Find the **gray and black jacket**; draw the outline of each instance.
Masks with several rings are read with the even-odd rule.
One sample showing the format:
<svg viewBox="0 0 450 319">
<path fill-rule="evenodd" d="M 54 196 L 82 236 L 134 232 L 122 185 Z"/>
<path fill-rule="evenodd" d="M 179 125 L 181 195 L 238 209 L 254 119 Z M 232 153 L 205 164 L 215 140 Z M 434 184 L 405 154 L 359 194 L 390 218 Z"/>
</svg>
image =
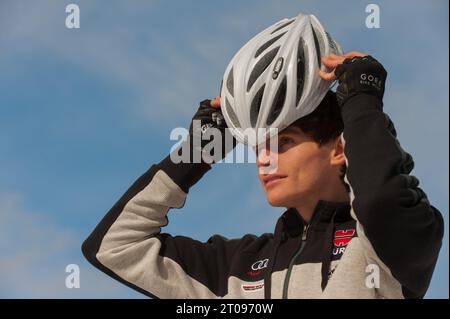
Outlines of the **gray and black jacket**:
<svg viewBox="0 0 450 319">
<path fill-rule="evenodd" d="M 343 139 L 347 166 L 346 181 L 351 188 L 350 203 L 338 203 L 319 201 L 310 224 L 306 225 L 295 209 L 288 209 L 278 220 L 274 232 L 259 236 L 249 235 L 236 239 L 215 235 L 206 242 L 160 232 L 168 223 L 167 215 L 170 209 L 183 207 L 189 190 L 211 167 L 207 164 L 173 164 L 168 157 L 150 168 L 124 194 L 102 220 L 84 243 L 82 249 L 85 256 L 94 266 L 133 289 L 155 298 L 422 298 L 427 291 L 438 256 L 443 235 L 443 221 L 440 212 L 428 202 L 426 195 L 418 186 L 418 179 L 409 174 L 413 168 L 413 158 L 401 148 L 392 122 L 383 111 L 379 99 L 364 93 L 349 98 L 342 110 L 344 125 Z"/>
</svg>

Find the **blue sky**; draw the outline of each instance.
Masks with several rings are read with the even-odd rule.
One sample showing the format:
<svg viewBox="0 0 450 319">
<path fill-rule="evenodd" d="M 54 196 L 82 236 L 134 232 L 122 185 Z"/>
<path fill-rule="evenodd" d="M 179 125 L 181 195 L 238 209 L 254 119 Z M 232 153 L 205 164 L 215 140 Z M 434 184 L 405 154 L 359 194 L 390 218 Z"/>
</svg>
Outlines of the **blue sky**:
<svg viewBox="0 0 450 319">
<path fill-rule="evenodd" d="M 174 142 L 168 137 L 174 127 L 186 127 L 201 100 L 217 95 L 222 75 L 231 57 L 245 42 L 262 29 L 283 18 L 295 16 L 300 12 L 315 14 L 346 51 L 355 50 L 370 53 L 382 62 L 389 74 L 384 102 L 385 109 L 395 124 L 402 147 L 413 155 L 416 164 L 413 173 L 420 181 L 432 204 L 443 213 L 446 223 L 445 240 L 427 298 L 448 298 L 448 231 L 449 189 L 448 108 L 449 102 L 448 1 L 377 1 L 381 11 L 381 29 L 365 28 L 365 6 L 372 2 L 358 1 L 213 1 L 71 1 L 81 7 L 81 28 L 73 31 L 65 28 L 65 7 L 70 1 L 45 1 L 1 0 L 0 5 L 0 191 L 0 298 L 59 298 L 136 298 L 140 295 L 110 279 L 89 265 L 81 255 L 80 245 L 105 213 L 140 174 L 167 155 Z M 204 240 L 216 232 L 230 237 L 270 232 L 283 209 L 269 206 L 257 179 L 255 164 L 218 164 L 190 191 L 185 208 L 168 213 L 170 224 L 164 231 Z M 81 280 L 79 289 L 66 289 L 65 284 L 65 266 L 72 263 L 80 265 Z"/>
</svg>

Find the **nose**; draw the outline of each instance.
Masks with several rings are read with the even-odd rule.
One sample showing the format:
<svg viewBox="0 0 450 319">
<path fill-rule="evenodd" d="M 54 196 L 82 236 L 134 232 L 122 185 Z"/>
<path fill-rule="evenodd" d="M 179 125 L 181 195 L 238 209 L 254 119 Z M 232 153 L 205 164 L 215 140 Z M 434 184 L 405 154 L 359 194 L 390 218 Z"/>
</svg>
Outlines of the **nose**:
<svg viewBox="0 0 450 319">
<path fill-rule="evenodd" d="M 270 150 L 270 147 L 266 146 L 268 147 L 258 148 L 255 149 L 256 153 L 256 163 L 258 168 L 258 172 L 265 175 L 271 173 L 272 171 L 276 171 L 277 164 L 278 160 L 278 153 Z"/>
<path fill-rule="evenodd" d="M 270 150 L 266 149 L 268 148 L 260 149 L 257 148 L 256 151 L 257 164 L 258 168 L 265 166 L 268 166 L 270 163 Z"/>
</svg>

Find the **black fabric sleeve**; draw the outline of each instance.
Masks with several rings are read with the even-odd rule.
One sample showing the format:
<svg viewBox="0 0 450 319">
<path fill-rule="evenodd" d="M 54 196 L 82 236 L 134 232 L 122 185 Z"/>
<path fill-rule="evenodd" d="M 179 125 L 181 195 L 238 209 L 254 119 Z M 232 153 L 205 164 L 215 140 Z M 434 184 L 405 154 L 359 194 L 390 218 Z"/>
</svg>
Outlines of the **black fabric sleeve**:
<svg viewBox="0 0 450 319">
<path fill-rule="evenodd" d="M 169 155 L 158 164 L 158 168 L 162 169 L 185 193 L 188 193 L 190 188 L 200 180 L 206 172 L 207 172 L 211 169 L 211 165 L 203 162 L 199 163 L 186 163 L 182 162 L 178 163 L 173 163 Z"/>
<path fill-rule="evenodd" d="M 393 123 L 382 110 L 382 102 L 375 95 L 359 94 L 348 99 L 341 109 L 344 125 L 345 154 L 347 162 L 347 175 L 354 197 L 352 205 L 359 221 L 363 227 L 367 237 L 382 262 L 390 268 L 392 274 L 402 285 L 405 298 L 421 298 L 426 293 L 436 264 L 443 237 L 443 219 L 439 210 L 430 204 L 424 191 L 420 188 L 418 179 L 410 174 L 414 166 L 413 157 L 402 149 L 396 137 L 396 133 Z"/>
</svg>

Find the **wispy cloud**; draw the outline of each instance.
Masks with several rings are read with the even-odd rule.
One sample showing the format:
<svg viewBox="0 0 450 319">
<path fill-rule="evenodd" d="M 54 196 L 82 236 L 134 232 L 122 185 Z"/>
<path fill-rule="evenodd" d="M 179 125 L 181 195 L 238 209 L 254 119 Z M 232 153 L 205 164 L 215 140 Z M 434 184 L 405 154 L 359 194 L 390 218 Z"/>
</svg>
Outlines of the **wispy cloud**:
<svg viewBox="0 0 450 319">
<path fill-rule="evenodd" d="M 384 109 L 392 118 L 398 131 L 401 145 L 412 154 L 416 163 L 415 173 L 436 206 L 442 210 L 448 222 L 448 77 L 441 71 L 448 69 L 448 14 L 444 16 L 438 13 L 448 11 L 448 1 L 433 1 L 425 5 L 420 1 L 379 1 L 382 17 L 382 29 L 369 31 L 364 26 L 365 4 L 358 1 L 345 2 L 325 1 L 239 1 L 216 4 L 206 1 L 188 5 L 184 2 L 136 1 L 131 5 L 122 1 L 98 1 L 80 0 L 81 30 L 67 30 L 64 26 L 66 3 L 51 1 L 0 1 L 0 39 L 2 46 L 0 53 L 0 69 L 13 70 L 14 74 L 1 73 L 0 82 L 8 84 L 13 74 L 21 84 L 42 64 L 60 70 L 71 69 L 64 77 L 81 77 L 81 82 L 97 83 L 112 100 L 120 100 L 115 107 L 97 109 L 91 114 L 84 108 L 67 110 L 67 105 L 53 87 L 38 82 L 23 88 L 18 85 L 17 91 L 26 94 L 35 87 L 37 95 L 53 102 L 57 108 L 66 108 L 56 116 L 50 106 L 48 118 L 42 117 L 40 125 L 53 125 L 53 134 L 64 146 L 60 153 L 72 152 L 74 158 L 58 157 L 58 170 L 36 151 L 28 163 L 19 149 L 34 142 L 20 144 L 16 135 L 2 134 L 0 142 L 7 141 L 9 166 L 1 175 L 22 176 L 17 181 L 53 176 L 61 172 L 73 181 L 70 190 L 84 188 L 91 176 L 80 179 L 77 174 L 88 169 L 98 179 L 118 173 L 119 164 L 110 169 L 94 171 L 106 162 L 123 163 L 123 170 L 130 169 L 130 158 L 165 152 L 152 146 L 149 152 L 122 154 L 119 145 L 138 138 L 113 130 L 115 124 L 105 130 L 105 122 L 100 122 L 103 112 L 121 112 L 116 117 L 130 127 L 145 126 L 154 136 L 179 123 L 186 125 L 200 100 L 216 95 L 222 74 L 230 58 L 248 39 L 267 26 L 285 17 L 292 17 L 301 12 L 316 14 L 346 50 L 366 50 L 382 61 L 390 74 Z M 69 191 L 63 192 L 46 185 L 38 190 L 27 184 L 30 194 L 4 193 L 0 195 L 0 275 L 1 297 L 68 297 L 135 296 L 128 290 L 86 264 L 80 252 L 81 240 L 87 235 L 66 226 L 62 228 L 51 220 L 59 211 L 38 210 L 38 203 L 26 203 L 31 196 L 38 196 L 46 186 L 57 204 L 68 205 Z M 218 233 L 237 235 L 249 232 L 272 231 L 279 209 L 270 207 L 256 177 L 256 169 L 250 167 L 217 167 L 191 192 L 185 209 L 193 212 L 188 214 L 177 214 L 168 230 L 196 238 Z M 437 296 L 448 295 L 448 283 L 442 284 L 448 276 L 448 243 L 447 238 L 431 290 Z M 19 115 L 20 123 L 6 123 L 26 137 L 34 136 L 51 155 L 52 144 L 43 136 L 36 137 L 34 119 L 39 110 L 26 118 Z M 81 290 L 67 290 L 64 285 L 64 267 L 70 263 L 79 263 L 82 273 Z M 82 194 L 89 211 L 107 201 L 92 203 L 106 194 L 95 191 L 105 185 L 93 180 L 93 186 Z M 12 113 L 21 107 L 13 95 L 5 94 L 7 103 L 2 104 L 2 112 L 7 109 Z M 81 90 L 77 102 L 91 105 L 92 93 Z M 83 134 L 87 135 L 74 150 L 68 146 Z M 43 66 L 40 70 L 42 81 L 55 75 L 46 73 Z M 24 169 L 26 164 L 39 167 L 39 173 Z M 99 137 L 89 136 L 101 130 L 108 131 Z M 0 189 L 11 189 L 10 184 L 3 182 Z M 107 145 L 114 145 L 114 149 L 106 155 Z M 83 127 L 99 129 L 83 133 Z M 76 158 L 78 153 L 84 153 L 81 161 Z M 64 180 L 57 180 L 58 185 L 64 185 Z M 64 216 L 75 220 L 80 216 Z M 23 67 L 24 59 L 30 63 Z M 213 217 L 210 207 L 215 207 Z"/>
<path fill-rule="evenodd" d="M 129 297 L 137 297 L 141 295 L 135 294 L 88 265 L 81 257 L 80 248 L 80 235 L 70 229 L 59 227 L 50 220 L 48 215 L 26 209 L 25 200 L 19 193 L 1 193 L 0 198 L 0 248 L 2 252 L 0 256 L 0 298 L 97 298 L 108 297 L 112 298 Z M 80 289 L 69 289 L 64 285 L 67 274 L 65 271 L 67 264 L 77 264 L 80 268 Z"/>
</svg>

